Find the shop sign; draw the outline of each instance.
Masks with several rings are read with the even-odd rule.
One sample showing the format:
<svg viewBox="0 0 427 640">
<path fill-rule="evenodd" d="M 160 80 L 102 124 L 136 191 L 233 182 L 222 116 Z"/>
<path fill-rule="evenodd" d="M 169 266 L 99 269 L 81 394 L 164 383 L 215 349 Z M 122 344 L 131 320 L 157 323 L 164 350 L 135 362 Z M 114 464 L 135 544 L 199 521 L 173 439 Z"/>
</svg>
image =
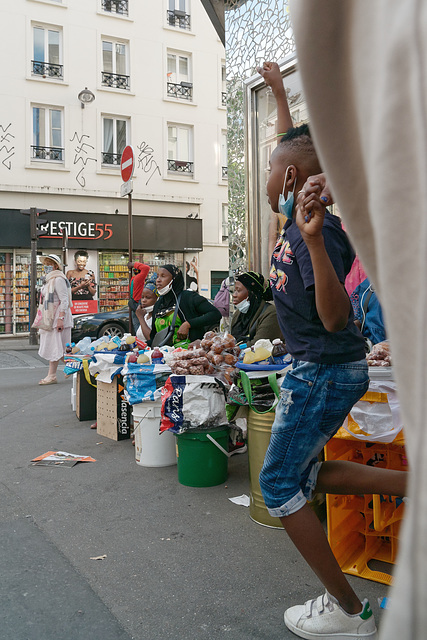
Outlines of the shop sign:
<svg viewBox="0 0 427 640">
<path fill-rule="evenodd" d="M 98 300 L 92 299 L 94 300 L 74 300 L 72 304 L 71 310 L 73 315 L 81 314 L 94 313 L 98 313 Z"/>
<path fill-rule="evenodd" d="M 49 211 L 43 216 L 49 221 L 40 227 L 45 231 L 38 239 L 38 247 L 42 249 L 62 247 L 62 230 L 67 229 L 69 244 L 69 249 L 106 250 L 128 250 L 127 214 L 107 214 Z M 133 215 L 133 227 L 134 249 L 138 251 L 159 251 L 182 252 L 188 247 L 192 247 L 194 251 L 203 251 L 202 236 L 202 220 L 196 219 Z M 0 247 L 9 248 L 23 248 L 30 247 L 30 236 L 29 217 L 21 215 L 18 210 L 0 209 Z"/>
</svg>

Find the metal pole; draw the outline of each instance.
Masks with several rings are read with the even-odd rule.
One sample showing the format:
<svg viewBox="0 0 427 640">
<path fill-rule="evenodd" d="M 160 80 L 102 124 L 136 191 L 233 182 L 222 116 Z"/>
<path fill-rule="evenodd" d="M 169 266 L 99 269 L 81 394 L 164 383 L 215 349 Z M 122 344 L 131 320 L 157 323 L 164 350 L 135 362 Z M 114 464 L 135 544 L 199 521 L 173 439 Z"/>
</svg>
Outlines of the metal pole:
<svg viewBox="0 0 427 640">
<path fill-rule="evenodd" d="M 31 247 L 30 281 L 30 326 L 29 345 L 38 345 L 38 329 L 32 328 L 32 324 L 35 318 L 37 306 L 36 293 L 37 269 L 37 230 L 36 221 L 37 211 L 33 206 L 30 210 Z"/>
<path fill-rule="evenodd" d="M 128 260 L 129 262 L 133 262 L 133 231 L 132 208 L 132 195 L 131 191 L 128 195 L 128 251 L 129 255 Z M 129 307 L 129 332 L 133 335 L 133 331 L 132 312 Z M 130 290 L 132 275 L 132 270 L 133 269 L 129 268 L 129 296 L 130 294 Z"/>
</svg>

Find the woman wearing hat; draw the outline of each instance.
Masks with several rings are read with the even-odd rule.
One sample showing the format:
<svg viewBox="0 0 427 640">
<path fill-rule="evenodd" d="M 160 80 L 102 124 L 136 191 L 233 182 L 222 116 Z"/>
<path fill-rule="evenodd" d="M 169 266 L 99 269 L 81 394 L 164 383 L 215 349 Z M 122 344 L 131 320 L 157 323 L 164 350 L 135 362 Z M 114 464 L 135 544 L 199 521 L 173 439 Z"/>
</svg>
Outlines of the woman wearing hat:
<svg viewBox="0 0 427 640">
<path fill-rule="evenodd" d="M 197 339 L 201 339 L 206 331 L 220 325 L 221 314 L 206 298 L 191 290 L 184 290 L 184 279 L 182 271 L 174 265 L 168 264 L 158 269 L 156 283 L 159 298 L 154 306 L 152 318 L 152 328 L 149 341 L 152 342 L 157 332 L 170 326 L 174 315 L 174 311 L 178 300 L 178 311 L 175 322 L 175 330 L 173 340 L 173 345 L 183 342 L 192 342 Z"/>
<path fill-rule="evenodd" d="M 257 272 L 249 271 L 236 276 L 232 299 L 236 309 L 231 319 L 230 332 L 238 342 L 251 346 L 260 339 L 268 339 L 283 338 L 278 324 L 276 310 L 274 306 L 267 301 L 272 299 L 270 287 L 266 287 L 264 277 Z"/>
<path fill-rule="evenodd" d="M 140 340 L 145 341 L 149 339 L 152 327 L 152 314 L 156 301 L 157 303 L 158 296 L 156 284 L 157 274 L 155 273 L 148 277 L 143 288 L 140 300 L 140 303 L 135 312 L 140 323 L 135 336 Z"/>
<path fill-rule="evenodd" d="M 42 385 L 57 384 L 56 374 L 58 365 L 65 351 L 66 342 L 71 342 L 71 329 L 73 325 L 71 310 L 72 299 L 70 283 L 61 270 L 61 259 L 56 255 L 42 256 L 41 261 L 45 268 L 46 278 L 41 290 L 41 297 L 43 304 L 43 322 L 52 326 L 50 331 L 39 329 L 40 339 L 40 345 L 38 353 L 41 357 L 49 361 L 49 368 L 48 375 L 38 382 Z"/>
</svg>

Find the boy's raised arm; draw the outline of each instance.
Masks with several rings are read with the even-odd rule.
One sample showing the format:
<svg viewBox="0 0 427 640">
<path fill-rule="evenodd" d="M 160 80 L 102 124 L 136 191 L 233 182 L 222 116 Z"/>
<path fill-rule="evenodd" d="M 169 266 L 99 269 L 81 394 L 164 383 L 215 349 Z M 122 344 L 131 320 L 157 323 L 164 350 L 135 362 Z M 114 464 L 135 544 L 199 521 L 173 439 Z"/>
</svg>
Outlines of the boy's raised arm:
<svg viewBox="0 0 427 640">
<path fill-rule="evenodd" d="M 267 61 L 263 63 L 263 67 L 259 67 L 258 71 L 263 77 L 267 85 L 271 87 L 272 91 L 277 103 L 277 135 L 284 134 L 293 124 L 288 105 L 286 92 L 284 87 L 281 73 L 278 64 L 274 62 L 269 62 Z"/>
</svg>

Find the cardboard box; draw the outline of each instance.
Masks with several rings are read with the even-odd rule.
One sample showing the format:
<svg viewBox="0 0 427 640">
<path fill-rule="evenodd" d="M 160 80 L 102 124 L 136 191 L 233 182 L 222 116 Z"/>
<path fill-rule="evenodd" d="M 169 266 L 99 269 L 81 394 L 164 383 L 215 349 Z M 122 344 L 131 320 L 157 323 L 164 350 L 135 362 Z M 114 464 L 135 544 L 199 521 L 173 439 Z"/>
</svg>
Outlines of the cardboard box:
<svg viewBox="0 0 427 640">
<path fill-rule="evenodd" d="M 116 376 L 111 383 L 97 381 L 97 433 L 102 436 L 109 438 L 116 441 L 129 439 L 131 434 L 132 408 L 127 402 L 124 395 L 123 376 Z"/>
</svg>

